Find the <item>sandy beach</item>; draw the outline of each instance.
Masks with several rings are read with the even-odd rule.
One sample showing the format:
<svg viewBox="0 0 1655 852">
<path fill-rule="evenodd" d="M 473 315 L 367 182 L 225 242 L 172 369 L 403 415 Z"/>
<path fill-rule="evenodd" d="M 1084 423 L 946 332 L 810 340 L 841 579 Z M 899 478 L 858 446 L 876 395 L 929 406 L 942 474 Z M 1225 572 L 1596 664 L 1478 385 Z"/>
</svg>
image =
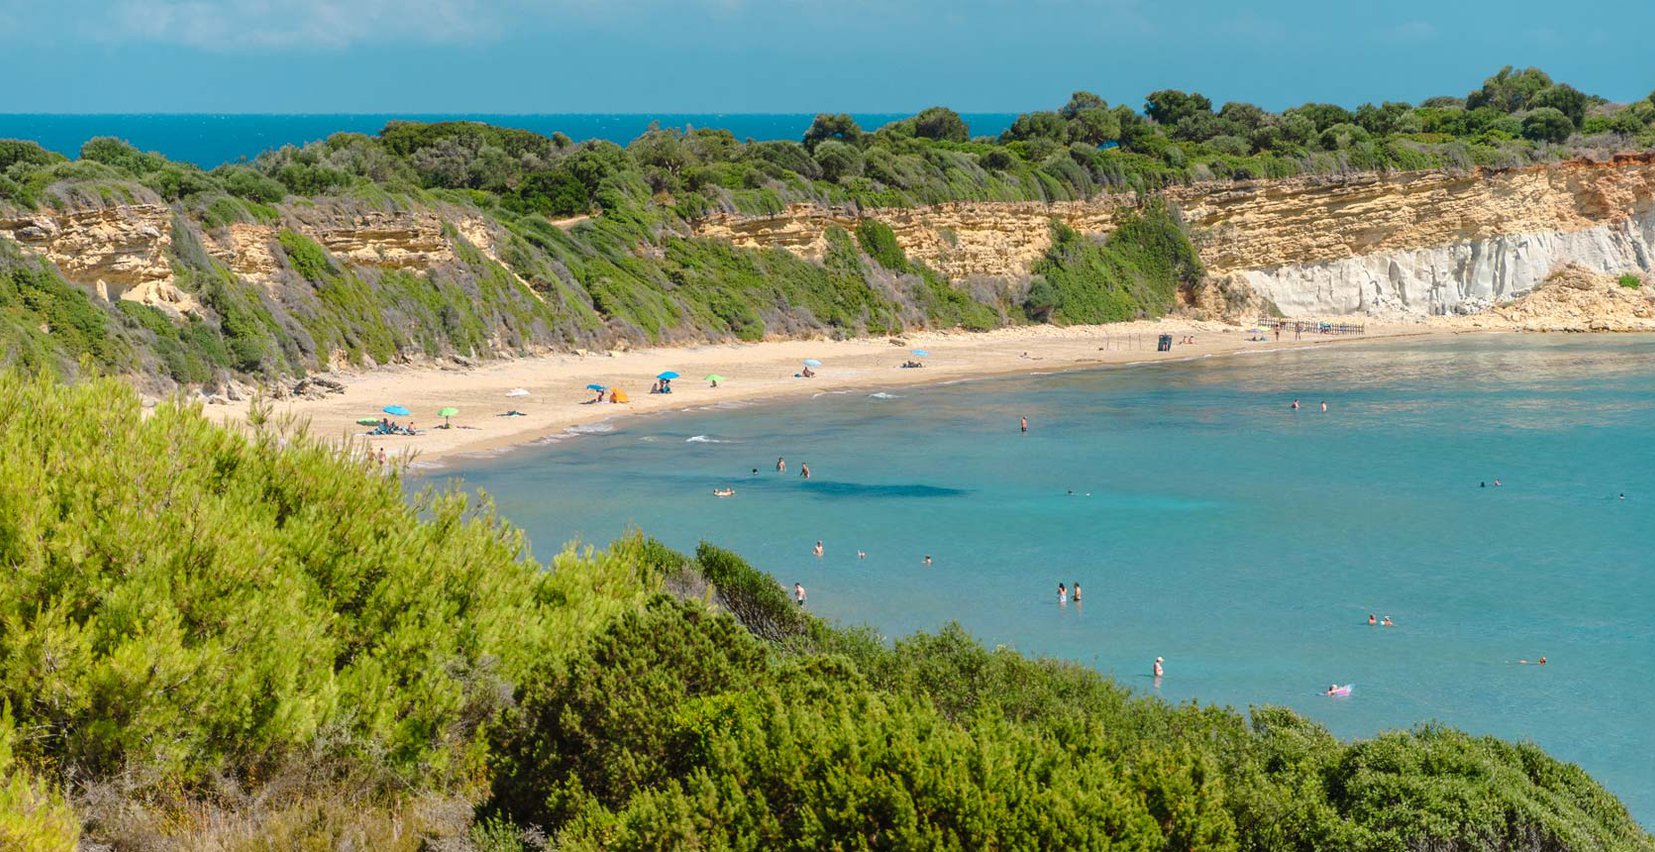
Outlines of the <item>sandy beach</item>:
<svg viewBox="0 0 1655 852">
<path fill-rule="evenodd" d="M 1391 337 L 1453 333 L 1466 330 L 1427 323 L 1368 325 L 1363 335 L 1282 334 L 1282 340 L 1250 341 L 1247 329 L 1218 323 L 1164 320 L 1096 326 L 1028 326 L 984 332 L 927 332 L 839 341 L 821 339 L 669 347 L 512 359 L 469 368 L 456 365 L 394 366 L 332 377 L 346 385 L 345 392 L 321 398 L 273 400 L 275 414 L 291 413 L 307 421 L 312 434 L 340 439 L 394 457 L 412 454 L 419 465 L 434 465 L 457 455 L 492 452 L 620 418 L 736 403 L 770 402 L 836 391 L 882 389 L 1011 374 L 1026 374 L 1215 356 L 1247 351 L 1294 348 Z M 415 436 L 367 436 L 358 418 L 383 416 L 383 407 L 405 405 L 414 415 L 389 418 L 418 428 Z M 208 406 L 208 415 L 227 421 L 246 421 L 249 402 Z M 631 402 L 591 404 L 593 383 L 621 389 Z M 657 373 L 670 370 L 681 374 L 668 395 L 648 393 Z M 797 377 L 806 358 L 823 362 L 813 378 Z M 1175 342 L 1171 352 L 1156 352 L 1156 336 L 1171 333 Z M 447 405 L 460 410 L 446 430 L 436 412 Z M 715 389 L 703 377 L 711 373 L 724 377 Z M 923 369 L 901 368 L 909 358 L 923 362 Z M 530 391 L 528 396 L 507 397 L 517 387 Z M 502 416 L 511 409 L 524 416 Z"/>
</svg>

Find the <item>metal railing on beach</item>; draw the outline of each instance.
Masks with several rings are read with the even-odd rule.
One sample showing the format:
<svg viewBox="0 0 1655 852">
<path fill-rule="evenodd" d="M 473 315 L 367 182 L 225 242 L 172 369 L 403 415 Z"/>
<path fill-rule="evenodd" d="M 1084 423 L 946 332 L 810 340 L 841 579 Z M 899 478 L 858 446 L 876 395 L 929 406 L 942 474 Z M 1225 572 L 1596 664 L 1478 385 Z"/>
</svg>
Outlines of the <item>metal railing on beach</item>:
<svg viewBox="0 0 1655 852">
<path fill-rule="evenodd" d="M 1260 318 L 1257 322 L 1258 326 L 1272 331 L 1289 332 L 1304 334 L 1365 335 L 1365 324 L 1355 323 L 1338 323 L 1270 318 Z"/>
</svg>

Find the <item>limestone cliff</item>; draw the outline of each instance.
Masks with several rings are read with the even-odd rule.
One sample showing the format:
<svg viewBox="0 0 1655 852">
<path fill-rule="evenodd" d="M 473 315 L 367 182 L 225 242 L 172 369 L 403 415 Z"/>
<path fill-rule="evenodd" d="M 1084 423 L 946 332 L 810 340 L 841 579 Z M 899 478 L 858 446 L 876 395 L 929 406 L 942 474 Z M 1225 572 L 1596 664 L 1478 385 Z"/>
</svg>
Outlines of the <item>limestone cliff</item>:
<svg viewBox="0 0 1655 852">
<path fill-rule="evenodd" d="M 54 263 L 68 280 L 92 287 L 101 298 L 135 301 L 181 314 L 200 310 L 197 301 L 176 287 L 171 252 L 176 223 L 173 209 L 161 203 L 134 203 L 85 210 L 43 211 L 19 218 L 0 219 L 0 234 Z M 209 252 L 239 276 L 272 287 L 280 267 L 274 248 L 279 231 L 288 227 L 316 241 L 342 261 L 361 267 L 423 271 L 455 260 L 454 246 L 444 231 L 444 221 L 434 210 L 390 211 L 344 207 L 336 204 L 295 207 L 277 224 L 233 223 L 203 232 L 202 241 Z M 456 229 L 487 253 L 493 245 L 487 225 L 475 216 L 456 216 Z"/>
<path fill-rule="evenodd" d="M 42 212 L 24 217 L 0 220 L 0 234 L 53 261 L 70 280 L 95 286 L 100 296 L 109 299 L 125 297 L 142 298 L 172 284 L 173 275 L 167 251 L 171 244 L 171 210 L 162 204 L 136 204 L 63 212 Z"/>
<path fill-rule="evenodd" d="M 1515 170 L 1307 178 L 1175 188 L 1166 194 L 1190 228 L 1208 272 L 1231 288 L 1247 285 L 1291 316 L 1359 313 L 1423 315 L 1474 312 L 1530 291 L 1554 270 L 1571 263 L 1602 272 L 1650 269 L 1655 257 L 1655 157 L 1625 154 L 1606 163 L 1572 162 Z M 1055 218 L 1085 233 L 1105 233 L 1132 198 L 1107 194 L 1089 201 L 1049 205 L 965 203 L 906 210 L 862 210 L 796 207 L 777 217 L 717 216 L 700 225 L 698 233 L 752 246 L 779 246 L 808 257 L 820 254 L 828 225 L 853 226 L 860 215 L 889 223 L 905 251 L 954 278 L 1023 276 L 1049 244 L 1049 222 Z"/>
</svg>

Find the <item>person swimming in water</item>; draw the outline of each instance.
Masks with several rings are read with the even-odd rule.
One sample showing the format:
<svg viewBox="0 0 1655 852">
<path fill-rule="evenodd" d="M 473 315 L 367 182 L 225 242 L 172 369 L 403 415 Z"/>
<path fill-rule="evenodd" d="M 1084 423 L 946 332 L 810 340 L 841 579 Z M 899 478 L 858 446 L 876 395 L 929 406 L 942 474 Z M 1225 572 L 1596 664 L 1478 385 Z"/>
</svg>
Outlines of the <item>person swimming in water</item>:
<svg viewBox="0 0 1655 852">
<path fill-rule="evenodd" d="M 1370 613 L 1367 618 L 1367 623 L 1371 626 L 1375 625 L 1378 623 L 1376 618 L 1374 614 Z"/>
<path fill-rule="evenodd" d="M 867 556 L 866 552 L 858 549 L 857 554 L 858 559 L 865 560 Z"/>
<path fill-rule="evenodd" d="M 1324 401 L 1320 402 L 1321 413 L 1327 413 L 1328 409 L 1328 404 Z"/>
<path fill-rule="evenodd" d="M 923 562 L 928 567 L 933 564 L 931 556 L 928 554 L 924 556 Z"/>
<path fill-rule="evenodd" d="M 1338 694 L 1340 688 L 1338 684 L 1335 683 L 1330 685 L 1326 693 L 1329 696 L 1334 696 Z"/>
<path fill-rule="evenodd" d="M 1296 399 L 1291 403 L 1290 409 L 1295 411 L 1300 409 L 1300 401 Z"/>
<path fill-rule="evenodd" d="M 1530 664 L 1545 665 L 1547 661 L 1546 657 L 1542 655 L 1535 661 L 1521 660 L 1523 659 L 1518 660 L 1517 663 L 1522 664 Z"/>
<path fill-rule="evenodd" d="M 714 489 L 713 494 L 718 497 L 726 497 L 733 496 L 735 492 L 734 488 L 727 487 L 722 489 Z"/>
<path fill-rule="evenodd" d="M 822 541 L 818 540 L 814 546 L 813 553 L 816 557 L 822 557 L 824 554 L 824 546 Z"/>
<path fill-rule="evenodd" d="M 1394 627 L 1394 624 L 1388 615 L 1381 620 L 1381 625 L 1385 627 Z"/>
</svg>

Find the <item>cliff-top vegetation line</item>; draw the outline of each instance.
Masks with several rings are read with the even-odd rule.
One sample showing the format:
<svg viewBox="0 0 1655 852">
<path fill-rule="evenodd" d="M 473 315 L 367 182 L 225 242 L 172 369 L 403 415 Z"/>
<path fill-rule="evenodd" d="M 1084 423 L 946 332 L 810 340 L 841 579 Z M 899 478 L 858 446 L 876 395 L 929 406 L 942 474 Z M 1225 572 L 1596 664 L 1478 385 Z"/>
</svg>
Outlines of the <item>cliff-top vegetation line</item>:
<svg viewBox="0 0 1655 852">
<path fill-rule="evenodd" d="M 1345 107 L 1312 103 L 1273 114 L 1246 103 L 1215 104 L 1197 92 L 1156 91 L 1137 109 L 1078 92 L 1056 110 L 1023 114 L 998 138 L 975 137 L 959 114 L 939 106 L 877 129 L 862 128 L 846 115 L 820 115 L 800 141 L 744 141 L 715 128 L 652 129 L 625 146 L 468 123 L 391 123 L 378 135 L 342 134 L 205 171 L 107 138 L 93 139 L 72 161 L 25 140 L 0 141 L 0 202 L 8 232 L 27 250 L 0 252 L 0 353 L 9 361 L 73 372 L 83 357 L 104 371 L 141 375 L 156 384 L 214 385 L 419 358 L 479 357 L 652 342 L 885 333 L 912 328 L 984 328 L 1023 322 L 1100 322 L 1164 314 L 1203 274 L 1175 212 L 1151 201 L 1158 190 L 1185 183 L 1423 169 L 1502 168 L 1655 145 L 1655 105 L 1608 103 L 1534 70 L 1506 68 L 1465 96 Z M 816 261 L 696 237 L 694 225 L 713 213 L 774 214 L 803 201 L 848 212 L 966 200 L 1052 203 L 1124 193 L 1141 205 L 1108 239 L 1059 232 L 1028 278 L 956 281 L 903 256 L 878 226 L 830 229 Z M 119 268 L 71 269 L 78 243 L 53 252 L 55 242 L 98 210 L 128 225 Z M 409 264 L 373 254 L 377 228 L 431 222 L 423 239 L 446 247 Z M 108 278 L 113 291 L 99 299 L 93 285 Z M 1145 263 L 1171 250 L 1176 261 Z M 369 248 L 348 253 L 351 238 Z"/>
</svg>

